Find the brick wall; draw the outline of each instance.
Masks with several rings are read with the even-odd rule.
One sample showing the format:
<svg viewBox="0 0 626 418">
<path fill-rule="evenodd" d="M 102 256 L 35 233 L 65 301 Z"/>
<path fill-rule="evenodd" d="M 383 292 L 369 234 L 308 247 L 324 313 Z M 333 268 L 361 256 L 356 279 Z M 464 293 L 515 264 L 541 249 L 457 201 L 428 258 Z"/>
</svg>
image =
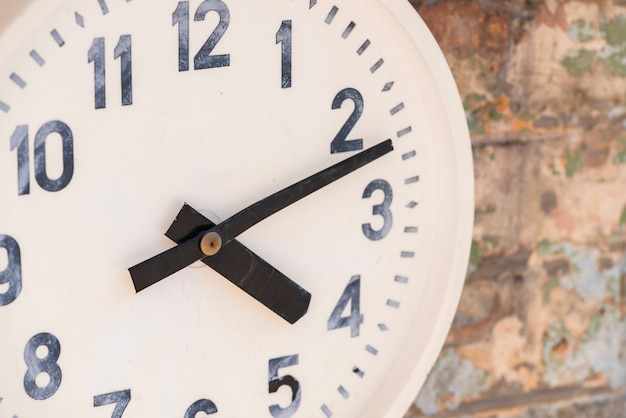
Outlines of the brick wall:
<svg viewBox="0 0 626 418">
<path fill-rule="evenodd" d="M 463 100 L 472 138 L 476 181 L 476 217 L 470 267 L 460 306 L 444 349 L 429 378 L 406 418 L 419 416 L 460 417 L 626 417 L 626 1 L 571 0 L 411 0 L 433 32 L 449 61 Z"/>
</svg>

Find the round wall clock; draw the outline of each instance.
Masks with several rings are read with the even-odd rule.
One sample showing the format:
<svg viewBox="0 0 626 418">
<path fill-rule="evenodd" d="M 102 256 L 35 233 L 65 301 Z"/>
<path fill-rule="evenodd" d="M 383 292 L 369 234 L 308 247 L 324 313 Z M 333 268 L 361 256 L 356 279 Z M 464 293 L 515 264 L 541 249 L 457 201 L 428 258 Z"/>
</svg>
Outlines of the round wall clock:
<svg viewBox="0 0 626 418">
<path fill-rule="evenodd" d="M 451 74 L 432 36 L 405 0 L 180 0 L 35 0 L 1 3 L 0 56 L 0 417 L 276 417 L 402 417 L 442 348 L 462 288 L 469 252 L 473 210 L 473 176 L 470 145 L 463 111 Z"/>
</svg>

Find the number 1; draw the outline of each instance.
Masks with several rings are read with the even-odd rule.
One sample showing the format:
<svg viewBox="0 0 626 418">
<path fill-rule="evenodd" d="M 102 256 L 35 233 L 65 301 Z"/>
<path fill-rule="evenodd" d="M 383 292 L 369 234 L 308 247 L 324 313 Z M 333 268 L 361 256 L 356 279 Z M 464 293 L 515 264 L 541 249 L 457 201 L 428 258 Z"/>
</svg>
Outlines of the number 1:
<svg viewBox="0 0 626 418">
<path fill-rule="evenodd" d="M 292 87 L 292 20 L 284 20 L 282 23 L 280 28 L 276 35 L 276 43 L 281 45 L 281 54 L 282 58 L 281 61 L 282 65 L 281 86 L 284 89 Z"/>
</svg>

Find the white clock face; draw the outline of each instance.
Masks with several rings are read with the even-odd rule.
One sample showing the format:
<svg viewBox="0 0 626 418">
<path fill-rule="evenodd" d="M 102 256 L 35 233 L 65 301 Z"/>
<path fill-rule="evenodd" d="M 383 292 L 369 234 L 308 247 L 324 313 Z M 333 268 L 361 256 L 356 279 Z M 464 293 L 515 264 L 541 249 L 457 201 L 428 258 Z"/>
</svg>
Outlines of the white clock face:
<svg viewBox="0 0 626 418">
<path fill-rule="evenodd" d="M 15 51 L 0 66 L 0 261 L 0 416 L 137 417 L 401 417 L 436 357 L 452 317 L 464 278 L 473 210 L 471 157 L 460 102 L 442 57 L 420 21 L 403 1 L 223 0 L 85 0 L 64 2 L 54 9 L 44 0 L 34 1 L 0 38 L 0 48 Z M 164 235 L 172 223 L 186 234 L 196 234 L 186 223 L 189 218 L 218 224 L 250 205 L 313 174 L 383 143 L 390 138 L 394 149 L 240 233 L 218 253 L 231 272 L 197 262 L 137 292 L 128 269 L 176 245 Z M 279 272 L 257 296 L 249 296 L 268 279 L 255 265 L 264 261 Z M 275 311 L 301 301 L 299 316 L 288 322 Z M 281 298 L 282 286 L 311 296 Z M 226 248 L 242 250 L 226 260 Z"/>
</svg>

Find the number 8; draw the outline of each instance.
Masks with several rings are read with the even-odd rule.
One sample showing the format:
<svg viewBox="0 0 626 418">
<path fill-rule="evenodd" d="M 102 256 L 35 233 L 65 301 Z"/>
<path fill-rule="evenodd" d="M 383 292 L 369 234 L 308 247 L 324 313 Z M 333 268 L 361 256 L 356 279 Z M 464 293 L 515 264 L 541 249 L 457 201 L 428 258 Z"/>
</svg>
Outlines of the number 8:
<svg viewBox="0 0 626 418">
<path fill-rule="evenodd" d="M 24 359 L 28 368 L 24 378 L 24 385 L 26 393 L 32 398 L 36 400 L 44 400 L 49 398 L 54 395 L 60 386 L 62 377 L 61 369 L 57 363 L 60 355 L 60 345 L 59 341 L 54 335 L 47 333 L 40 333 L 30 339 L 25 348 L 24 355 Z M 41 373 L 49 375 L 49 381 L 47 385 L 43 387 L 37 386 L 36 379 Z M 36 352 L 38 348 L 44 346 L 49 350 L 47 354 L 44 358 L 39 358 Z"/>
</svg>

